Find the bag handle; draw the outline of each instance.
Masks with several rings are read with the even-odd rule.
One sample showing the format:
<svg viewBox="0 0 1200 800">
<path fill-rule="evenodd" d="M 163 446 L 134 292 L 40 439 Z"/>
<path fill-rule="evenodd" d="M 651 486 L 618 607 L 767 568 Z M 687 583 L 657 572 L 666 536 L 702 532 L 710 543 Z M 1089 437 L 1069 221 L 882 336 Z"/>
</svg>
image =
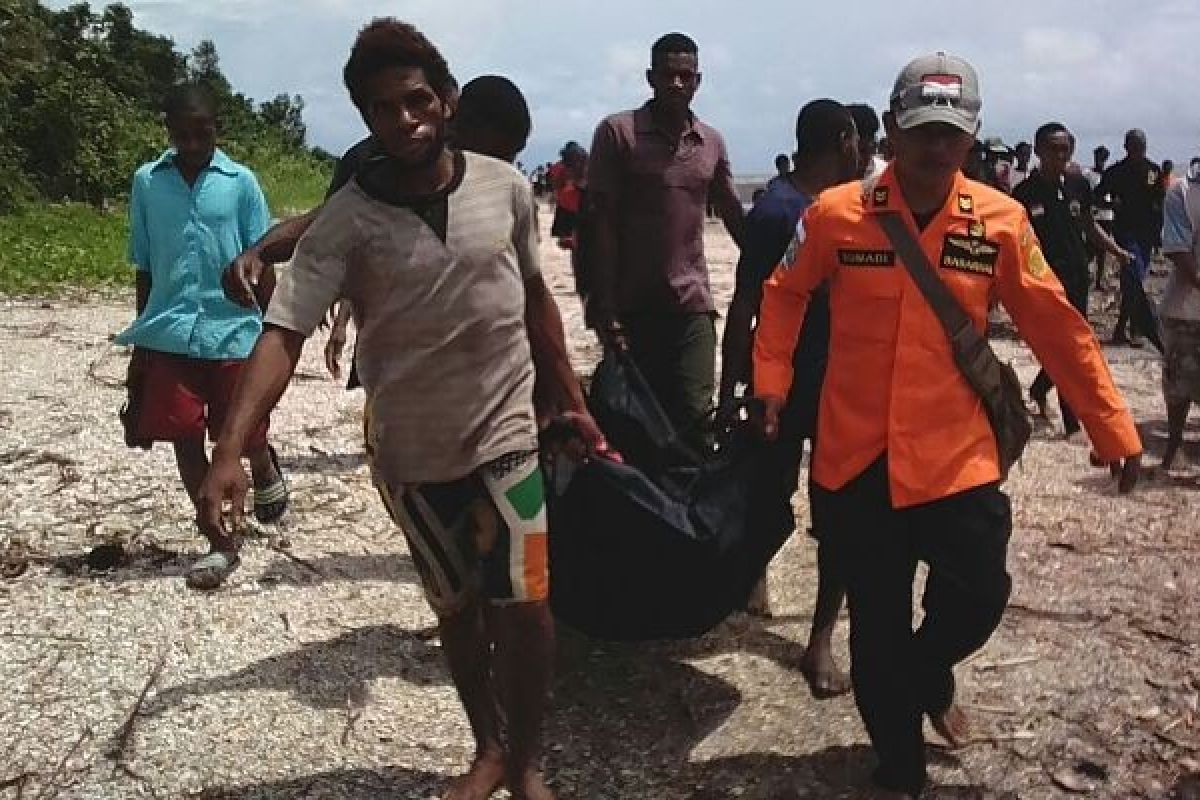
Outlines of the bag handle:
<svg viewBox="0 0 1200 800">
<path fill-rule="evenodd" d="M 900 213 L 892 211 L 883 211 L 876 214 L 877 219 L 908 272 L 934 312 L 955 349 L 959 352 L 968 352 L 975 349 L 985 339 L 977 330 L 958 301 L 938 276 L 923 249 L 913 236 Z"/>
</svg>

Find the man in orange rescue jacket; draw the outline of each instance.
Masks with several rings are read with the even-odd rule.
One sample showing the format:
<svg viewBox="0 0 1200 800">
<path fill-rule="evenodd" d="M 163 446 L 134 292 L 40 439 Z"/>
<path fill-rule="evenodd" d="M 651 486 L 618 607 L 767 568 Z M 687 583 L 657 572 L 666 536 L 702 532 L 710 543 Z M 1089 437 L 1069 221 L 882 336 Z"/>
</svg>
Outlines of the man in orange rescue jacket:
<svg viewBox="0 0 1200 800">
<path fill-rule="evenodd" d="M 884 121 L 896 158 L 875 181 L 848 183 L 824 192 L 802 217 L 784 261 L 765 285 L 754 355 L 754 392 L 764 403 L 763 431 L 769 439 L 778 433 L 778 416 L 792 382 L 792 354 L 812 290 L 828 280 L 831 294 L 831 339 L 827 374 L 821 396 L 812 495 L 814 525 L 837 534 L 838 561 L 847 580 L 851 628 L 852 675 L 858 707 L 880 761 L 874 777 L 882 798 L 916 798 L 927 781 L 921 721 L 926 714 L 952 746 L 965 742 L 968 721 L 954 702 L 953 666 L 985 643 L 999 623 L 1012 585 L 1004 563 L 1011 526 L 1010 501 L 999 488 L 1001 474 L 995 439 L 983 406 L 958 369 L 938 319 L 893 248 L 877 217 L 882 212 L 900 212 L 940 277 L 980 331 L 986 330 L 989 306 L 999 299 L 1077 414 L 1092 439 L 1095 455 L 1112 466 L 1122 492 L 1133 488 L 1142 447 L 1130 414 L 1110 375 L 1090 327 L 1072 306 L 1045 260 L 1022 207 L 1002 193 L 965 178 L 959 171 L 978 131 L 981 102 L 975 69 L 961 59 L 940 53 L 914 60 L 898 76 Z M 911 608 L 916 561 L 929 564 L 922 625 L 914 632 Z"/>
</svg>

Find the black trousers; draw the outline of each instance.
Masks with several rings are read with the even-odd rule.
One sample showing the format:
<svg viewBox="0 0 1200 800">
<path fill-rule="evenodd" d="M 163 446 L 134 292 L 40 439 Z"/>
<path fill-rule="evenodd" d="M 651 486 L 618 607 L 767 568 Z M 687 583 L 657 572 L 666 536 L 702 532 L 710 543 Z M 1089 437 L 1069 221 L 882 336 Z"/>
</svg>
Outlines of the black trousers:
<svg viewBox="0 0 1200 800">
<path fill-rule="evenodd" d="M 952 704 L 955 692 L 953 667 L 984 644 L 998 626 L 1012 588 L 1005 562 L 1011 527 L 1010 502 L 995 484 L 978 487 L 920 506 L 894 510 L 890 499 L 885 456 L 837 492 L 811 486 L 814 525 L 830 533 L 848 590 L 852 675 L 857 706 L 880 762 L 874 780 L 888 790 L 919 794 L 927 781 L 922 724 L 924 715 L 940 715 Z M 928 563 L 929 573 L 922 602 L 925 616 L 919 629 L 913 630 L 913 584 L 918 560 Z"/>
<path fill-rule="evenodd" d="M 1090 279 L 1085 270 L 1081 276 L 1059 276 L 1071 304 L 1087 320 Z M 1045 370 L 1041 368 L 1030 388 L 1030 394 L 1035 397 L 1044 399 L 1054 386 L 1053 382 Z M 1065 432 L 1069 435 L 1080 430 L 1080 423 L 1060 393 L 1059 401 Z"/>
</svg>

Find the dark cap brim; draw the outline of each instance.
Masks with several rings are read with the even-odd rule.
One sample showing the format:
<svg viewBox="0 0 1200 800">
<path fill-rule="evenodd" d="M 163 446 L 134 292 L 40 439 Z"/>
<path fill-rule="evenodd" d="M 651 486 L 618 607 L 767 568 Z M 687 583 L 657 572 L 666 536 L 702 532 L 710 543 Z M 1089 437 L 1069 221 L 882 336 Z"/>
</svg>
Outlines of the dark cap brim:
<svg viewBox="0 0 1200 800">
<path fill-rule="evenodd" d="M 925 124 L 938 122 L 950 124 L 968 134 L 975 135 L 978 129 L 978 115 L 970 112 L 943 105 L 929 105 L 897 112 L 895 116 L 898 127 L 906 130 Z"/>
</svg>

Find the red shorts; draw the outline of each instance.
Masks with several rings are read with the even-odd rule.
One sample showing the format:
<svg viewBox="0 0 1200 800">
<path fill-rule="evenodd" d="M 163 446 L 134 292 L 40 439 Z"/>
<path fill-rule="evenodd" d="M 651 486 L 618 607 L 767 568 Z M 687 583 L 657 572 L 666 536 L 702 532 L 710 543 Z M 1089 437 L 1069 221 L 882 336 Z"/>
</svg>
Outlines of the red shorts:
<svg viewBox="0 0 1200 800">
<path fill-rule="evenodd" d="M 177 442 L 203 440 L 206 429 L 212 441 L 218 438 L 244 364 L 241 360 L 207 360 L 156 351 L 146 351 L 147 362 L 144 374 L 138 430 L 138 437 L 145 440 Z M 244 449 L 249 453 L 266 447 L 269 417 L 263 420 L 249 436 Z"/>
</svg>

